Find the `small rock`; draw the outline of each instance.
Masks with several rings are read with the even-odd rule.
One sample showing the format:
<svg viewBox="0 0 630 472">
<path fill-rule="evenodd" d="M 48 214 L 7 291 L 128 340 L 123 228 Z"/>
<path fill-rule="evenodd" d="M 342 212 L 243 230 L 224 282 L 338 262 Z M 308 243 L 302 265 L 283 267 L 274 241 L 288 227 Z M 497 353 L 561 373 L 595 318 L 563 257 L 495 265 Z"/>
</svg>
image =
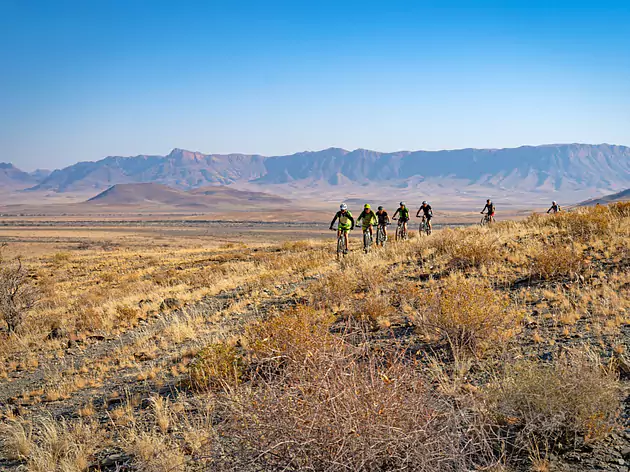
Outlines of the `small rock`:
<svg viewBox="0 0 630 472">
<path fill-rule="evenodd" d="M 154 302 L 150 299 L 143 299 L 138 302 L 138 306 L 139 308 L 143 308 L 144 306 L 149 305 Z"/>
<path fill-rule="evenodd" d="M 101 466 L 107 468 L 115 466 L 126 462 L 130 460 L 130 457 L 124 454 L 114 454 L 107 457 L 101 462 Z"/>
<path fill-rule="evenodd" d="M 66 334 L 64 330 L 60 327 L 54 327 L 50 332 L 47 337 L 47 339 L 58 339 L 63 338 Z"/>
<path fill-rule="evenodd" d="M 630 460 L 630 447 L 627 447 L 623 449 L 622 448 L 621 453 L 622 457 L 627 460 Z"/>
<path fill-rule="evenodd" d="M 181 307 L 181 302 L 179 299 L 173 298 L 165 298 L 160 305 L 160 311 L 171 310 L 173 310 Z"/>
</svg>

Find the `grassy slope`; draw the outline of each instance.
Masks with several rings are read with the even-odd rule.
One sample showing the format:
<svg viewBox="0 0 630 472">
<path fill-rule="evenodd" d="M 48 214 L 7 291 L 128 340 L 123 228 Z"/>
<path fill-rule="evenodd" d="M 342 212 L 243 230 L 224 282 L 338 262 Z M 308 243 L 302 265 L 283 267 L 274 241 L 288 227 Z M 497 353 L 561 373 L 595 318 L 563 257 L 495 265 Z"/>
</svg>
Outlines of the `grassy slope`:
<svg viewBox="0 0 630 472">
<path fill-rule="evenodd" d="M 27 260 L 45 297 L 16 335 L 2 335 L 0 403 L 4 405 L 2 467 L 13 468 L 25 462 L 31 470 L 84 470 L 91 464 L 126 463 L 135 470 L 276 469 L 360 469 L 459 470 L 481 465 L 498 470 L 582 470 L 601 465 L 616 471 L 628 442 L 620 431 L 627 427 L 622 400 L 627 384 L 630 244 L 628 205 L 498 224 L 494 227 L 445 230 L 364 255 L 357 249 L 339 264 L 331 259 L 332 242 L 202 246 L 196 242 L 152 246 L 140 241 L 48 254 L 39 252 Z M 184 307 L 172 310 L 159 305 L 167 297 L 176 298 Z"/>
</svg>

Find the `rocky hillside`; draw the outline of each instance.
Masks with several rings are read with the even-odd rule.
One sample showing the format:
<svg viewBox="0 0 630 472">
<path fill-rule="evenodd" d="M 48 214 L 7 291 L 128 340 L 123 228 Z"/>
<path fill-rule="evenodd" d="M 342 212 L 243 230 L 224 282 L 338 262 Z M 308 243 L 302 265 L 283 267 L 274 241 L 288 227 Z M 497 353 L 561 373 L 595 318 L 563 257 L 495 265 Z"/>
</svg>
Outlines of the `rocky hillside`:
<svg viewBox="0 0 630 472">
<path fill-rule="evenodd" d="M 592 199 L 581 203 L 580 206 L 591 206 L 599 204 L 601 205 L 610 203 L 619 202 L 630 201 L 630 188 L 619 192 L 596 199 Z"/>
</svg>

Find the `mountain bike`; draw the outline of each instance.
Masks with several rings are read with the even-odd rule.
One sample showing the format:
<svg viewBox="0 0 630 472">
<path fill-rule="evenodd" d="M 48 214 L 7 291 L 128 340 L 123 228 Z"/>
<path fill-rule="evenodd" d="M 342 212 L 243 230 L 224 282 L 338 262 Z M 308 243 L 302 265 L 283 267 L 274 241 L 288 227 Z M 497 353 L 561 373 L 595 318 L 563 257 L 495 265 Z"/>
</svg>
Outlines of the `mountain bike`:
<svg viewBox="0 0 630 472">
<path fill-rule="evenodd" d="M 348 231 L 340 231 L 337 240 L 337 248 L 336 253 L 337 259 L 339 259 L 347 254 L 346 245 L 346 241 L 348 237 Z"/>
<path fill-rule="evenodd" d="M 432 230 L 428 223 L 428 220 L 424 217 L 423 216 L 420 224 L 419 231 L 420 235 L 425 234 L 428 236 L 432 233 Z"/>
<path fill-rule="evenodd" d="M 401 240 L 406 240 L 408 236 L 407 234 L 407 230 L 405 226 L 401 220 L 398 220 L 398 225 L 396 231 L 396 241 Z"/>
<path fill-rule="evenodd" d="M 369 253 L 370 248 L 372 244 L 373 240 L 372 234 L 370 233 L 369 228 L 364 228 L 363 231 L 363 247 L 365 254 Z"/>
<path fill-rule="evenodd" d="M 490 225 L 491 221 L 491 218 L 489 214 L 484 214 L 480 222 L 480 226 L 483 226 Z"/>
<path fill-rule="evenodd" d="M 379 246 L 379 244 L 382 248 L 387 240 L 387 237 L 385 233 L 385 226 L 383 225 L 378 225 L 377 229 L 376 240 L 376 245 Z"/>
</svg>

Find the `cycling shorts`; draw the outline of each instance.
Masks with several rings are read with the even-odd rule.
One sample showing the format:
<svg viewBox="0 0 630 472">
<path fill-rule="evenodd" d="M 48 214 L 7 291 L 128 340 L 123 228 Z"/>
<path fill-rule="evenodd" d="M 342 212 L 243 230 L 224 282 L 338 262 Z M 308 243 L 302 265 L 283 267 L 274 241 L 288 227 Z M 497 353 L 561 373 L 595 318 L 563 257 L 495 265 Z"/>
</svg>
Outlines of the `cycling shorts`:
<svg viewBox="0 0 630 472">
<path fill-rule="evenodd" d="M 433 217 L 433 215 L 424 215 L 424 219 L 425 217 L 427 221 L 430 221 Z"/>
<path fill-rule="evenodd" d="M 351 227 L 350 225 L 339 225 L 338 228 L 338 230 L 342 232 L 347 233 L 350 231 Z"/>
<path fill-rule="evenodd" d="M 409 221 L 409 218 L 405 218 L 401 217 L 399 219 L 400 224 L 404 223 Z"/>
</svg>

